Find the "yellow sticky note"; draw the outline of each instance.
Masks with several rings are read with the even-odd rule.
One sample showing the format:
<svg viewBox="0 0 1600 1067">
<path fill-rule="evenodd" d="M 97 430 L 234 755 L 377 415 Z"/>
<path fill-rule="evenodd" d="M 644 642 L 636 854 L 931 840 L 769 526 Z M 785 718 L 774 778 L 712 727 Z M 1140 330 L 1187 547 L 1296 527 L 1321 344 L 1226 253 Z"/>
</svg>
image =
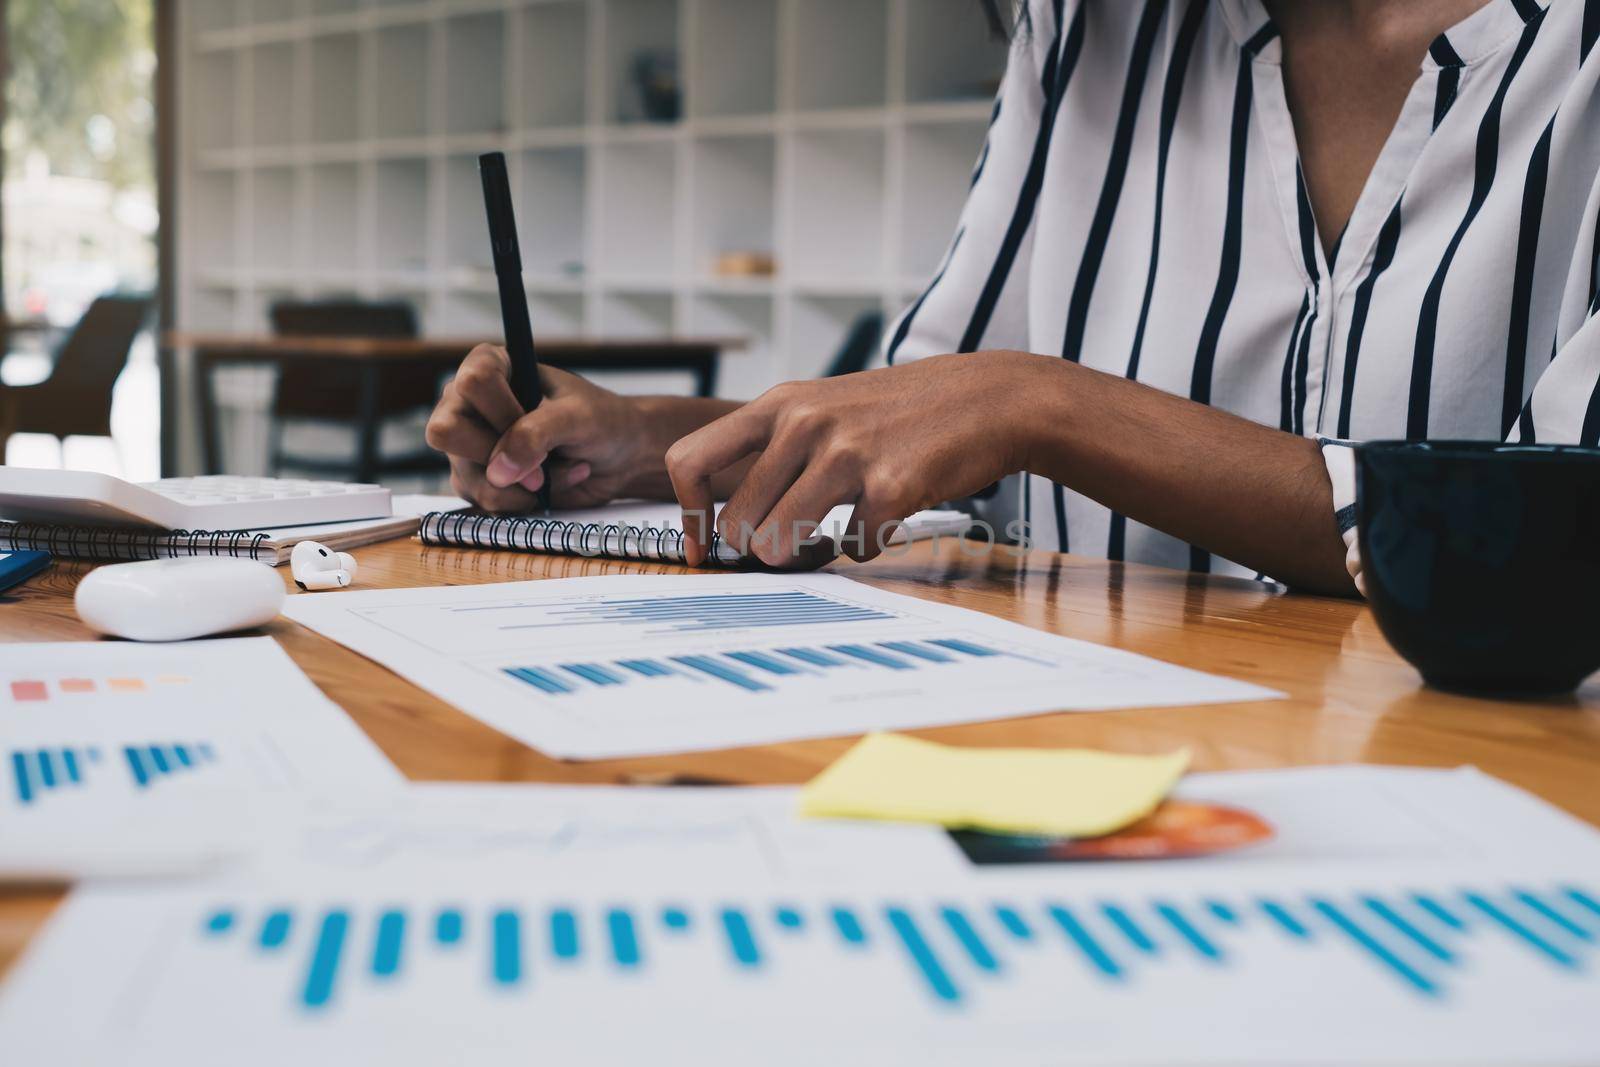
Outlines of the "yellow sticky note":
<svg viewBox="0 0 1600 1067">
<path fill-rule="evenodd" d="M 1149 814 L 1164 799 L 1189 765 L 1189 750 L 1156 756 L 1118 754 L 1082 749 L 992 749 L 952 747 L 900 735 L 876 733 L 865 738 L 802 789 L 800 809 L 804 816 L 935 823 L 947 827 L 1072 837 L 1092 837 L 1114 832 Z"/>
</svg>

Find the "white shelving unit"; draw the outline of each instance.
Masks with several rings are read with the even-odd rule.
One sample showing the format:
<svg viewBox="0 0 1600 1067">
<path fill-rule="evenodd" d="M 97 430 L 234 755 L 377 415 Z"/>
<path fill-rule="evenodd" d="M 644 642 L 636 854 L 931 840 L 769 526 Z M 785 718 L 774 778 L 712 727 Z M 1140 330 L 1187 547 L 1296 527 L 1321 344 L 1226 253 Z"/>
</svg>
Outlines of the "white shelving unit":
<svg viewBox="0 0 1600 1067">
<path fill-rule="evenodd" d="M 184 330 L 263 330 L 272 300 L 342 294 L 413 300 L 428 334 L 499 334 L 475 158 L 480 151 L 506 150 L 515 182 L 525 268 L 536 334 L 620 336 L 711 334 L 747 337 L 748 347 L 725 358 L 721 391 L 747 397 L 780 380 L 818 373 L 856 315 L 875 307 L 893 315 L 926 283 L 948 241 L 987 123 L 1006 48 L 988 39 L 975 0 L 180 0 L 177 325 Z M 634 76 L 642 56 L 673 58 L 680 75 L 680 118 L 651 122 Z M 725 251 L 773 256 L 773 276 L 719 277 L 715 263 Z M 634 390 L 675 386 L 634 377 L 613 384 Z M 266 391 L 260 376 L 240 379 L 233 392 Z"/>
</svg>

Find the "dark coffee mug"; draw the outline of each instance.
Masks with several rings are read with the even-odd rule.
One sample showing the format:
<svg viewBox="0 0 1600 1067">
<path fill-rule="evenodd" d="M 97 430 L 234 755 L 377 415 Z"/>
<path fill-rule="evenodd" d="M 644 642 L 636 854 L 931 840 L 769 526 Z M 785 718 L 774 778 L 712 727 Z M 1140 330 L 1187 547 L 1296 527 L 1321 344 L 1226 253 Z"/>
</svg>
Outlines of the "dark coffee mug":
<svg viewBox="0 0 1600 1067">
<path fill-rule="evenodd" d="M 1535 696 L 1570 692 L 1600 666 L 1600 448 L 1441 441 L 1423 442 L 1377 441 L 1357 447 L 1358 517 L 1364 584 L 1377 623 L 1394 648 L 1436 688 L 1474 693 Z"/>
</svg>

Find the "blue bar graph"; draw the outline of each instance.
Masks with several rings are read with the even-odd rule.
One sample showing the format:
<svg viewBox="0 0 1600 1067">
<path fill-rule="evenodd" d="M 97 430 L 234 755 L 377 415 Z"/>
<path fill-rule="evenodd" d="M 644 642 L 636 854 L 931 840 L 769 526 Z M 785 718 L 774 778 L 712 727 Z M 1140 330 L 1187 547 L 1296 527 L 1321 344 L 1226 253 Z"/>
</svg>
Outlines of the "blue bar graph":
<svg viewBox="0 0 1600 1067">
<path fill-rule="evenodd" d="M 49 796 L 69 791 L 80 791 L 92 785 L 90 770 L 101 762 L 101 751 L 96 745 L 12 749 L 0 751 L 0 773 L 10 772 L 11 787 L 8 793 L 23 808 L 32 808 Z M 134 774 L 135 785 L 143 786 L 162 773 L 171 773 L 176 769 L 168 759 L 168 770 L 163 772 L 156 766 L 152 752 L 162 746 L 141 746 L 139 750 L 143 759 L 151 760 L 147 765 L 141 761 L 139 771 L 144 777 Z M 175 746 L 170 746 L 161 752 L 165 759 Z"/>
<path fill-rule="evenodd" d="M 85 786 L 87 763 L 99 760 L 99 750 L 90 746 L 10 750 L 7 763 L 12 777 L 12 796 L 21 806 L 35 805 L 46 795 L 60 789 L 72 789 Z"/>
<path fill-rule="evenodd" d="M 199 768 L 203 764 L 216 762 L 215 752 L 209 744 L 199 743 L 191 746 L 172 744 L 123 745 L 122 752 L 134 785 L 140 789 L 146 789 L 163 778 Z"/>
<path fill-rule="evenodd" d="M 1175 963 L 1208 965 L 1185 973 L 1194 981 L 1222 981 L 1251 967 L 1253 951 L 1264 942 L 1291 943 L 1297 951 L 1274 959 L 1277 967 L 1301 967 L 1312 977 L 1335 963 L 1358 968 L 1384 989 L 1432 1002 L 1447 996 L 1461 973 L 1504 958 L 1474 952 L 1486 939 L 1511 948 L 1553 980 L 1584 980 L 1600 944 L 1578 917 L 1600 916 L 1591 888 L 1565 885 L 1556 887 L 1461 888 L 1425 895 L 1444 910 L 1467 909 L 1485 921 L 1437 929 L 1418 893 L 1284 894 L 1239 899 L 1162 896 L 1076 901 L 972 900 L 913 903 L 902 900 L 834 900 L 818 905 L 787 898 L 714 903 L 636 901 L 597 907 L 570 901 L 546 906 L 506 902 L 482 908 L 447 905 L 303 908 L 275 902 L 256 912 L 226 904 L 203 911 L 195 925 L 197 942 L 219 952 L 233 945 L 261 957 L 291 960 L 295 1000 L 307 1012 L 325 1012 L 362 989 L 402 986 L 409 972 L 468 952 L 481 963 L 461 973 L 502 995 L 530 995 L 574 972 L 640 976 L 674 965 L 678 945 L 702 943 L 725 961 L 728 980 L 760 981 L 795 945 L 810 942 L 844 967 L 872 963 L 904 978 L 930 1006 L 954 1011 L 999 978 L 1015 982 L 1035 972 L 1013 964 L 1024 954 L 1035 965 L 1050 961 L 1109 991 L 1134 989 L 1143 977 Z M 537 982 L 530 980 L 530 960 L 552 960 Z"/>
<path fill-rule="evenodd" d="M 610 661 L 508 666 L 500 669 L 505 676 L 549 696 L 566 696 L 632 685 L 648 686 L 668 682 L 721 683 L 749 693 L 771 692 L 784 685 L 814 680 L 836 670 L 909 672 L 948 670 L 957 665 L 1008 655 L 999 651 L 963 639 L 928 639 L 740 649 L 672 656 L 661 659 L 629 658 Z M 1050 666 L 1037 659 L 1017 657 L 1035 665 Z"/>
</svg>

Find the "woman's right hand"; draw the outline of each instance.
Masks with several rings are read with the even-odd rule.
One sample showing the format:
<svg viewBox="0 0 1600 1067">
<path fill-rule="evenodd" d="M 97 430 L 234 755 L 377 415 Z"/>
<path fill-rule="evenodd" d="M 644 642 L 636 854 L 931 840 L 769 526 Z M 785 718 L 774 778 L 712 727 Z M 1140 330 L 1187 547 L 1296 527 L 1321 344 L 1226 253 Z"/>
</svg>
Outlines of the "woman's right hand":
<svg viewBox="0 0 1600 1067">
<path fill-rule="evenodd" d="M 537 508 L 535 493 L 544 482 L 541 467 L 547 458 L 553 505 L 565 508 L 597 506 L 622 496 L 646 495 L 652 472 L 661 470 L 666 443 L 653 442 L 649 419 L 638 401 L 610 392 L 574 374 L 546 366 L 540 369 L 544 400 L 532 413 L 525 413 L 511 390 L 509 357 L 503 347 L 484 344 L 473 349 L 446 387 L 426 427 L 426 443 L 449 456 L 454 491 L 488 511 L 527 512 Z"/>
</svg>

